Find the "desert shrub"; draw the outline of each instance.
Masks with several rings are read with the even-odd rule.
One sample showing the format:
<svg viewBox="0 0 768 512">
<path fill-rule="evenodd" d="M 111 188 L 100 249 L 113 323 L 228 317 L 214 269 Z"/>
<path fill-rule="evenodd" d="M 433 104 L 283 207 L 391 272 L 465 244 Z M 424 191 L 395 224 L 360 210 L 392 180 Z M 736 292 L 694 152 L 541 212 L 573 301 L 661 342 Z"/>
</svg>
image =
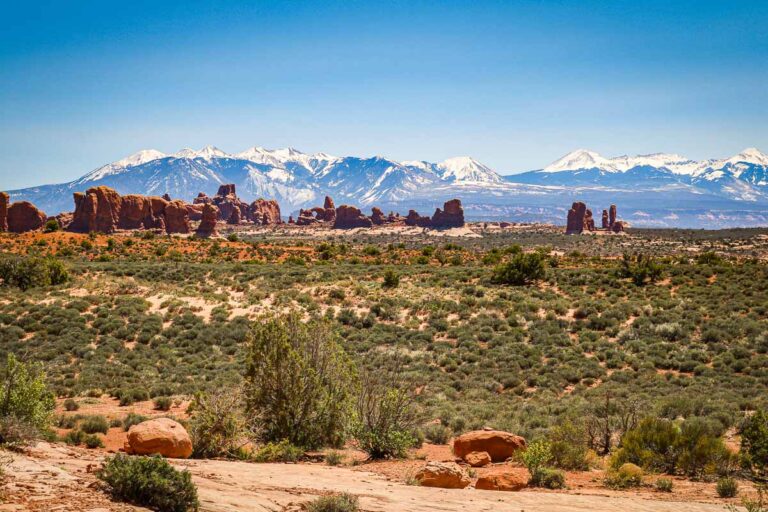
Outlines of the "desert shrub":
<svg viewBox="0 0 768 512">
<path fill-rule="evenodd" d="M 163 411 L 169 411 L 173 403 L 173 398 L 166 396 L 161 396 L 155 398 L 153 402 L 155 409 Z"/>
<path fill-rule="evenodd" d="M 529 485 L 550 489 L 562 489 L 566 487 L 565 480 L 565 475 L 563 471 L 550 468 L 539 468 L 532 476 L 529 482 Z"/>
<path fill-rule="evenodd" d="M 636 426 L 640 409 L 640 403 L 636 400 L 625 398 L 614 398 L 610 393 L 606 393 L 603 399 L 594 399 L 585 412 L 584 416 L 586 433 L 589 446 L 601 455 L 606 455 L 611 451 L 615 438 L 621 438 L 628 431 Z"/>
<path fill-rule="evenodd" d="M 196 395 L 192 405 L 193 413 L 189 422 L 189 432 L 193 442 L 194 456 L 203 458 L 239 456 L 242 446 L 252 438 L 252 432 L 243 414 L 243 397 L 241 388 L 229 389 L 225 388 L 208 393 Z"/>
<path fill-rule="evenodd" d="M 259 448 L 253 457 L 256 462 L 296 462 L 305 454 L 303 449 L 292 444 L 287 439 L 277 442 L 270 442 Z"/>
<path fill-rule="evenodd" d="M 551 462 L 552 458 L 551 447 L 549 443 L 545 441 L 540 440 L 530 443 L 521 455 L 521 459 L 532 479 Z"/>
<path fill-rule="evenodd" d="M 400 283 L 400 277 L 393 269 L 389 269 L 384 273 L 383 284 L 383 288 L 397 288 Z"/>
<path fill-rule="evenodd" d="M 565 420 L 560 424 L 551 429 L 547 436 L 552 456 L 551 462 L 555 467 L 568 470 L 585 470 L 589 469 L 589 460 L 588 456 L 590 452 L 588 447 L 586 433 L 583 427 L 569 420 Z"/>
<path fill-rule="evenodd" d="M 81 430 L 87 434 L 101 433 L 106 434 L 109 428 L 109 422 L 104 416 L 98 415 L 92 415 L 94 416 L 89 416 L 83 419 L 79 425 Z"/>
<path fill-rule="evenodd" d="M 267 441 L 279 441 L 286 439 L 295 445 L 312 449 L 327 445 L 340 445 L 344 440 L 348 424 L 353 378 L 353 366 L 337 340 L 337 336 L 327 322 L 314 320 L 304 324 L 297 313 L 267 319 L 254 323 L 247 339 L 247 362 L 245 392 L 246 410 L 249 416 L 259 423 L 262 438 Z"/>
<path fill-rule="evenodd" d="M 495 267 L 491 279 L 493 283 L 519 286 L 526 285 L 544 279 L 546 272 L 545 257 L 538 253 L 517 253 L 512 256 L 510 260 Z"/>
<path fill-rule="evenodd" d="M 636 465 L 631 463 L 624 463 L 617 469 L 612 469 L 607 472 L 604 482 L 607 487 L 617 489 L 623 489 L 642 485 L 642 480 L 644 474 L 642 469 Z"/>
<path fill-rule="evenodd" d="M 411 383 L 404 379 L 398 363 L 395 363 L 395 368 L 388 371 L 363 372 L 357 402 L 356 419 L 354 427 L 354 435 L 360 446 L 373 459 L 406 457 L 407 450 L 417 442 L 413 434 L 417 420 Z"/>
<path fill-rule="evenodd" d="M 663 270 L 663 266 L 659 263 L 650 255 L 637 254 L 633 256 L 629 254 L 625 253 L 622 259 L 621 264 L 617 272 L 618 276 L 624 278 L 630 278 L 635 285 L 642 286 L 648 283 L 653 283 L 661 277 Z"/>
<path fill-rule="evenodd" d="M 764 410 L 760 410 L 746 418 L 740 429 L 741 437 L 741 451 L 744 464 L 754 473 L 759 476 L 764 476 L 768 467 L 768 413 Z"/>
<path fill-rule="evenodd" d="M 433 423 L 423 428 L 423 433 L 426 440 L 434 444 L 447 444 L 451 438 L 452 434 L 452 430 L 441 423 Z"/>
<path fill-rule="evenodd" d="M 680 433 L 679 427 L 669 420 L 653 418 L 646 418 L 639 423 L 636 428 L 629 431 L 622 437 L 620 449 L 613 455 L 612 462 L 615 468 L 627 463 L 632 463 L 650 470 L 672 473 L 676 471 Z"/>
<path fill-rule="evenodd" d="M 70 398 L 69 398 L 64 401 L 64 407 L 66 411 L 76 411 L 79 409 L 79 405 L 74 399 Z"/>
<path fill-rule="evenodd" d="M 0 379 L 0 444 L 20 444 L 26 442 L 47 429 L 52 420 L 55 407 L 55 400 L 53 394 L 48 390 L 41 365 L 34 363 L 25 363 L 17 360 L 14 355 L 9 353 L 6 358 L 6 364 Z"/>
<path fill-rule="evenodd" d="M 83 444 L 87 435 L 82 430 L 76 429 L 67 433 L 62 437 L 62 441 L 69 445 L 77 446 Z"/>
<path fill-rule="evenodd" d="M 128 431 L 131 426 L 139 424 L 147 420 L 147 417 L 133 412 L 126 415 L 122 422 L 123 430 Z"/>
<path fill-rule="evenodd" d="M 0 279 L 6 286 L 14 286 L 24 290 L 34 287 L 57 285 L 66 282 L 69 276 L 67 269 L 60 261 L 52 257 L 41 258 L 37 257 L 9 257 L 0 261 Z"/>
<path fill-rule="evenodd" d="M 717 480 L 716 490 L 719 497 L 724 498 L 731 498 L 736 496 L 738 492 L 738 484 L 734 478 L 728 477 L 724 477 Z"/>
<path fill-rule="evenodd" d="M 103 448 L 104 444 L 100 437 L 94 434 L 87 434 L 83 439 L 83 443 L 88 449 Z"/>
<path fill-rule="evenodd" d="M 655 487 L 657 491 L 662 492 L 672 492 L 673 486 L 673 480 L 666 478 L 658 478 L 655 483 Z"/>
<path fill-rule="evenodd" d="M 177 470 L 161 457 L 131 456 L 119 454 L 107 459 L 101 469 L 96 472 L 97 476 L 109 485 L 109 491 L 116 499 L 163 512 L 185 512 L 198 509 L 199 505 L 196 489 L 188 472 Z"/>
<path fill-rule="evenodd" d="M 332 495 L 322 496 L 307 504 L 305 507 L 308 512 L 357 512 L 359 509 L 359 504 L 357 496 L 347 493 Z"/>
<path fill-rule="evenodd" d="M 58 221 L 54 219 L 50 219 L 48 220 L 47 220 L 44 226 L 44 232 L 49 233 L 57 231 L 61 228 Z"/>
<path fill-rule="evenodd" d="M 344 458 L 341 452 L 335 450 L 331 450 L 325 454 L 325 461 L 327 465 L 333 466 L 337 466 L 341 464 Z"/>
</svg>

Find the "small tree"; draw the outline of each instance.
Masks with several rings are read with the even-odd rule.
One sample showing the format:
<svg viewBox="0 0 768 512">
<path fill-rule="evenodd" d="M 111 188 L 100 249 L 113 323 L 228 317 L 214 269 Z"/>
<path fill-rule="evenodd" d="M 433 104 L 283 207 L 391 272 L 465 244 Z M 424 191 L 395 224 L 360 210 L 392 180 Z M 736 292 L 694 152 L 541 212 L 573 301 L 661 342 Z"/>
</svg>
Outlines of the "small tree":
<svg viewBox="0 0 768 512">
<path fill-rule="evenodd" d="M 245 392 L 246 410 L 250 418 L 258 423 L 263 440 L 277 442 L 286 439 L 296 446 L 313 449 L 326 445 L 339 445 L 344 441 L 347 431 L 351 401 L 354 370 L 352 364 L 337 340 L 337 335 L 326 321 L 302 322 L 298 314 L 292 314 L 267 319 L 253 324 L 247 339 L 247 360 Z"/>
<path fill-rule="evenodd" d="M 512 256 L 510 260 L 495 267 L 492 277 L 492 281 L 497 284 L 502 284 L 520 286 L 530 284 L 543 279 L 546 275 L 545 264 L 546 258 L 540 253 L 517 253 Z"/>
<path fill-rule="evenodd" d="M 45 375 L 40 364 L 26 364 L 17 360 L 13 354 L 8 354 L 6 361 L 6 366 L 2 375 L 2 386 L 0 398 L 0 443 L 12 443 L 25 441 L 47 428 L 50 424 L 55 406 L 54 394 L 48 390 L 45 381 Z"/>
<path fill-rule="evenodd" d="M 625 253 L 622 259 L 621 265 L 616 274 L 622 278 L 630 278 L 636 286 L 640 286 L 657 281 L 661 276 L 663 272 L 663 266 L 657 262 L 652 256 L 640 254 L 632 255 Z"/>
<path fill-rule="evenodd" d="M 522 453 L 521 457 L 522 461 L 529 473 L 531 477 L 530 481 L 532 485 L 538 485 L 542 472 L 552 460 L 551 446 L 547 441 L 539 440 L 531 443 Z"/>
<path fill-rule="evenodd" d="M 606 455 L 610 452 L 615 440 L 619 439 L 626 432 L 634 428 L 639 420 L 640 402 L 629 398 L 614 399 L 610 393 L 605 393 L 605 401 L 597 401 L 586 410 L 585 419 L 586 433 L 590 447 L 601 455 Z"/>
<path fill-rule="evenodd" d="M 417 423 L 417 415 L 414 404 L 413 386 L 403 375 L 401 366 L 398 362 L 391 371 L 363 372 L 361 379 L 360 392 L 358 397 L 355 430 L 355 436 L 361 447 L 372 459 L 391 458 L 403 458 L 407 453 L 407 449 L 415 444 L 415 439 L 412 433 Z"/>
<path fill-rule="evenodd" d="M 192 406 L 193 413 L 189 423 L 189 431 L 193 441 L 194 451 L 193 456 L 202 458 L 223 457 L 237 456 L 240 449 L 255 436 L 243 413 L 243 394 L 241 388 L 223 388 L 205 394 L 201 393 L 195 396 Z"/>
<path fill-rule="evenodd" d="M 26 290 L 33 287 L 56 285 L 66 282 L 69 276 L 66 267 L 58 260 L 52 257 L 41 258 L 35 257 L 11 257 L 0 261 L 0 279 L 6 286 L 16 286 L 22 290 Z"/>
<path fill-rule="evenodd" d="M 761 477 L 764 477 L 768 468 L 768 412 L 762 410 L 757 411 L 745 420 L 741 428 L 741 451 L 744 463 L 753 473 Z"/>
</svg>

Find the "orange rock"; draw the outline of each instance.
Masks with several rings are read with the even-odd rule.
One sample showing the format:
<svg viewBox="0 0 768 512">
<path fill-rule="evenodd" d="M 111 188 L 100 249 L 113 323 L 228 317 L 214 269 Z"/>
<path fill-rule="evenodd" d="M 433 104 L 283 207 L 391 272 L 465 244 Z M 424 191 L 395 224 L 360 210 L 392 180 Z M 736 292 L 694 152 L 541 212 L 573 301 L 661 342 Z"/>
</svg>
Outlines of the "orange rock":
<svg viewBox="0 0 768 512">
<path fill-rule="evenodd" d="M 459 489 L 467 487 L 471 481 L 470 477 L 458 464 L 451 462 L 439 462 L 431 461 L 414 476 L 421 486 L 454 489 Z"/>
<path fill-rule="evenodd" d="M 466 460 L 466 456 L 473 452 L 488 452 L 493 462 L 502 462 L 514 455 L 514 453 L 526 447 L 525 439 L 521 437 L 508 432 L 491 430 L 480 430 L 466 433 L 454 439 L 453 450 L 456 456 Z"/>
<path fill-rule="evenodd" d="M 124 447 L 126 453 L 142 455 L 158 454 L 170 458 L 187 458 L 191 455 L 193 450 L 190 436 L 181 424 L 169 418 L 159 418 L 145 421 L 131 427 L 128 432 L 128 437 Z"/>
<path fill-rule="evenodd" d="M 8 230 L 7 216 L 9 204 L 10 204 L 9 195 L 5 192 L 0 192 L 0 232 L 4 232 Z"/>
<path fill-rule="evenodd" d="M 500 474 L 484 476 L 479 477 L 475 485 L 475 489 L 502 491 L 518 491 L 523 489 L 527 486 L 527 482 L 518 475 L 509 473 L 505 474 Z"/>
<path fill-rule="evenodd" d="M 7 230 L 16 233 L 21 233 L 36 230 L 42 228 L 46 221 L 47 216 L 33 204 L 27 201 L 13 202 L 7 209 Z"/>
<path fill-rule="evenodd" d="M 491 463 L 492 461 L 491 457 L 487 452 L 483 451 L 484 452 L 472 452 L 466 455 L 464 459 L 470 466 L 475 467 L 483 467 Z"/>
</svg>

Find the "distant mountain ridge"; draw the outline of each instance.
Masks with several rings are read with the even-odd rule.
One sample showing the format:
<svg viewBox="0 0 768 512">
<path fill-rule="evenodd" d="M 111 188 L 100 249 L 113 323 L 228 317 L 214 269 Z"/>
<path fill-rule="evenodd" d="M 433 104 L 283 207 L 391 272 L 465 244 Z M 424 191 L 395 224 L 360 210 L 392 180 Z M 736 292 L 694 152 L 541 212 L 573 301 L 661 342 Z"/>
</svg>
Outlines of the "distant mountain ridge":
<svg viewBox="0 0 768 512">
<path fill-rule="evenodd" d="M 307 154 L 292 148 L 274 149 L 255 147 L 231 155 L 211 145 L 198 150 L 186 148 L 170 155 L 150 148 L 100 167 L 71 182 L 9 191 L 12 200 L 29 200 L 49 214 L 73 209 L 72 193 L 99 185 L 110 186 L 122 194 L 168 195 L 190 201 L 201 191 L 212 195 L 222 183 L 235 183 L 240 197 L 248 201 L 261 197 L 277 200 L 285 213 L 319 204 L 325 195 L 332 195 L 338 204 L 347 203 L 365 207 L 375 205 L 402 210 L 413 207 L 429 209 L 452 197 L 460 197 L 465 204 L 469 218 L 474 220 L 508 218 L 512 220 L 562 222 L 563 214 L 573 199 L 586 199 L 598 210 L 613 202 L 632 210 L 629 220 L 632 225 L 664 226 L 717 227 L 736 225 L 768 225 L 768 155 L 755 148 L 749 148 L 729 158 L 695 161 L 676 154 L 652 154 L 609 158 L 585 149 L 573 151 L 541 169 L 505 177 L 471 157 L 457 157 L 435 163 L 424 161 L 397 161 L 378 156 L 366 158 L 352 156 L 338 157 L 324 153 Z"/>
</svg>

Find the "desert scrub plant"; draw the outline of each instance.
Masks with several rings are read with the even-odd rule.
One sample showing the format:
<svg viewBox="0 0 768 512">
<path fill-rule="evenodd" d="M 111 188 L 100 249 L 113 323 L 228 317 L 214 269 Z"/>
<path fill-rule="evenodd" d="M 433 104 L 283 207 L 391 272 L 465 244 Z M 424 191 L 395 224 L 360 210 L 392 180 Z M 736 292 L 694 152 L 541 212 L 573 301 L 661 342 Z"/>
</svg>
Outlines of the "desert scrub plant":
<svg viewBox="0 0 768 512">
<path fill-rule="evenodd" d="M 109 491 L 116 499 L 124 501 L 160 512 L 184 512 L 198 510 L 199 506 L 196 489 L 188 471 L 178 471 L 160 456 L 129 456 L 119 454 L 106 459 L 102 467 L 95 474 L 108 485 Z"/>
<path fill-rule="evenodd" d="M 147 420 L 147 417 L 133 412 L 127 414 L 125 418 L 122 421 L 122 426 L 124 431 L 128 431 L 131 426 L 139 424 Z"/>
<path fill-rule="evenodd" d="M 85 418 L 80 422 L 79 427 L 81 430 L 87 434 L 101 433 L 106 434 L 109 429 L 109 422 L 104 416 L 98 415 L 93 415 Z"/>
<path fill-rule="evenodd" d="M 400 283 L 400 277 L 393 269 L 389 269 L 385 271 L 383 278 L 383 282 L 382 286 L 388 289 L 397 288 Z"/>
<path fill-rule="evenodd" d="M 541 471 L 552 461 L 551 445 L 546 441 L 540 439 L 529 444 L 520 456 L 521 460 L 528 471 L 530 476 L 529 485 L 535 485 L 541 475 Z"/>
<path fill-rule="evenodd" d="M 741 450 L 743 463 L 748 468 L 756 475 L 760 477 L 764 477 L 768 468 L 768 413 L 764 410 L 759 410 L 745 419 L 740 428 L 741 438 Z"/>
<path fill-rule="evenodd" d="M 48 390 L 45 377 L 41 365 L 34 363 L 25 363 L 17 360 L 13 354 L 9 353 L 6 357 L 6 364 L 1 375 L 0 386 L 0 444 L 7 444 L 12 445 L 23 444 L 37 436 L 48 428 L 52 420 L 55 407 L 55 400 L 53 394 Z"/>
<path fill-rule="evenodd" d="M 330 466 L 339 466 L 343 461 L 344 457 L 341 452 L 334 450 L 326 452 L 324 458 L 326 463 Z"/>
<path fill-rule="evenodd" d="M 54 257 L 8 257 L 0 261 L 0 280 L 4 285 L 17 287 L 24 291 L 34 287 L 41 287 L 61 284 L 69 280 L 69 273 L 63 263 Z"/>
<path fill-rule="evenodd" d="M 95 434 L 87 434 L 83 439 L 83 443 L 88 449 L 102 448 L 105 446 L 101 438 Z"/>
<path fill-rule="evenodd" d="M 667 493 L 672 492 L 673 488 L 673 481 L 668 478 L 658 478 L 655 483 L 655 487 L 657 491 Z"/>
<path fill-rule="evenodd" d="M 286 439 L 276 442 L 269 442 L 258 449 L 252 458 L 257 462 L 296 462 L 301 459 L 304 453 L 303 449 L 292 444 Z"/>
<path fill-rule="evenodd" d="M 563 471 L 551 468 L 541 467 L 533 474 L 529 482 L 529 485 L 548 489 L 563 489 L 566 487 L 565 478 L 565 474 Z"/>
<path fill-rule="evenodd" d="M 546 260 L 540 253 L 517 253 L 512 256 L 509 261 L 502 263 L 494 268 L 491 278 L 492 283 L 517 286 L 521 286 L 530 284 L 545 278 L 546 272 Z"/>
<path fill-rule="evenodd" d="M 619 269 L 617 271 L 617 275 L 622 278 L 630 278 L 636 286 L 640 286 L 657 281 L 662 275 L 664 267 L 649 255 L 638 254 L 632 255 L 624 253 Z"/>
<path fill-rule="evenodd" d="M 636 465 L 631 463 L 624 463 L 617 469 L 610 469 L 607 473 L 604 479 L 604 482 L 607 487 L 615 489 L 624 489 L 632 487 L 637 487 L 643 484 L 642 483 L 644 473 L 642 469 Z"/>
<path fill-rule="evenodd" d="M 717 480 L 716 490 L 719 497 L 724 498 L 731 498 L 736 496 L 738 492 L 738 484 L 734 478 L 730 477 L 724 477 Z"/>
<path fill-rule="evenodd" d="M 263 319 L 254 323 L 248 336 L 244 392 L 247 416 L 256 422 L 264 441 L 279 441 L 286 439 L 294 445 L 314 449 L 324 446 L 339 446 L 345 439 L 350 412 L 354 374 L 354 366 L 340 345 L 336 334 L 330 324 L 324 321 L 313 320 L 305 324 L 297 313 Z"/>
<path fill-rule="evenodd" d="M 166 396 L 161 396 L 157 397 L 153 400 L 154 409 L 164 411 L 169 411 L 173 404 L 173 398 Z"/>
<path fill-rule="evenodd" d="M 192 415 L 189 422 L 189 432 L 193 442 L 194 451 L 193 456 L 201 458 L 226 457 L 240 457 L 242 447 L 254 438 L 254 432 L 243 413 L 243 393 L 240 387 L 224 388 L 206 393 L 197 393 L 191 405 Z"/>
<path fill-rule="evenodd" d="M 320 497 L 305 505 L 305 509 L 309 512 L 357 512 L 359 509 L 359 501 L 357 496 L 347 493 L 331 495 Z"/>
<path fill-rule="evenodd" d="M 78 403 L 73 399 L 69 398 L 64 401 L 64 407 L 66 411 L 77 411 L 80 407 Z"/>
<path fill-rule="evenodd" d="M 432 423 L 422 429 L 425 439 L 431 443 L 436 444 L 447 444 L 452 435 L 451 429 L 441 423 Z"/>
</svg>

